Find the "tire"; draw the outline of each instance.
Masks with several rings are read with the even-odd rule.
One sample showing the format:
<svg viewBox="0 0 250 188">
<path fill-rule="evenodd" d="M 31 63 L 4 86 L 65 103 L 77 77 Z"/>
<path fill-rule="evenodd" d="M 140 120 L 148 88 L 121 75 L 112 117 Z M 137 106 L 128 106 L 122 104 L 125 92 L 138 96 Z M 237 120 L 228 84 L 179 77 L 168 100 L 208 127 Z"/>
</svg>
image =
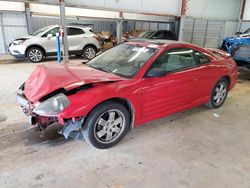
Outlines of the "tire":
<svg viewBox="0 0 250 188">
<path fill-rule="evenodd" d="M 85 59 L 89 60 L 93 59 L 96 55 L 97 50 L 96 49 L 94 46 L 90 45 L 86 46 L 83 50 L 83 55 Z"/>
<path fill-rule="evenodd" d="M 210 100 L 209 102 L 205 104 L 206 107 L 211 108 L 218 108 L 223 105 L 227 97 L 228 91 L 228 87 L 229 83 L 228 82 L 225 78 L 221 78 L 215 85 L 211 93 Z"/>
<path fill-rule="evenodd" d="M 33 63 L 37 63 L 41 62 L 44 58 L 44 53 L 42 49 L 38 47 L 34 47 L 30 48 L 27 52 L 27 57 L 29 61 Z"/>
<path fill-rule="evenodd" d="M 97 106 L 88 116 L 83 126 L 83 133 L 84 137 L 88 143 L 89 143 L 93 146 L 99 149 L 106 149 L 111 147 L 115 145 L 122 140 L 122 139 L 126 134 L 129 128 L 130 122 L 130 116 L 126 108 L 122 105 L 118 103 L 114 102 L 106 102 Z"/>
</svg>

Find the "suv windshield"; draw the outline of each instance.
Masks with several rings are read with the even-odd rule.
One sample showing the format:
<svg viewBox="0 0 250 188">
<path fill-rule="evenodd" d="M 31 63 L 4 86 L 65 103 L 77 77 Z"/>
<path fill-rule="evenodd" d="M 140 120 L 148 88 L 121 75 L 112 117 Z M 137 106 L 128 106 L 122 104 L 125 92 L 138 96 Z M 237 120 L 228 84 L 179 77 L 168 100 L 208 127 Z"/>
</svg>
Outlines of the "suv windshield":
<svg viewBox="0 0 250 188">
<path fill-rule="evenodd" d="M 135 76 L 136 74 L 140 69 L 150 58 L 157 50 L 157 49 L 147 47 L 143 47 L 135 45 L 127 44 L 121 44 L 103 53 L 87 63 L 86 65 L 96 69 L 111 73 L 116 74 L 123 77 L 130 78 Z"/>
<path fill-rule="evenodd" d="M 36 31 L 31 35 L 35 36 L 41 34 L 48 30 L 50 27 L 48 26 L 46 27 L 44 27 Z"/>
</svg>

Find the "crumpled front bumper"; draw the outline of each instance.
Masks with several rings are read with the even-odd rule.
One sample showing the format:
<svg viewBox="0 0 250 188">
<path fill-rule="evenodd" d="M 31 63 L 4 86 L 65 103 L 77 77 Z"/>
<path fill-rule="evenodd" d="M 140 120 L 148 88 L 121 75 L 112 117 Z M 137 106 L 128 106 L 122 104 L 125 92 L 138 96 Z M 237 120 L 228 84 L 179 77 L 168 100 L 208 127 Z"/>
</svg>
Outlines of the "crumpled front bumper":
<svg viewBox="0 0 250 188">
<path fill-rule="evenodd" d="M 59 131 L 59 134 L 62 134 L 65 138 L 66 139 L 70 138 L 69 137 L 80 140 L 84 140 L 82 129 L 82 125 L 84 121 L 84 117 L 81 118 L 75 121 L 71 120 L 68 120 L 64 125 L 61 131 Z"/>
<path fill-rule="evenodd" d="M 33 108 L 31 103 L 24 96 L 18 93 L 16 97 L 16 101 L 21 107 L 24 113 L 24 114 L 28 116 L 28 120 L 31 125 L 36 126 L 37 124 L 37 119 L 35 114 L 33 113 L 32 108 Z"/>
<path fill-rule="evenodd" d="M 23 111 L 27 116 L 28 117 L 28 121 L 32 126 L 37 127 L 41 130 L 48 128 L 46 127 L 53 124 L 54 123 L 58 122 L 58 121 L 57 117 L 42 117 L 38 115 L 33 112 L 34 106 L 34 104 L 27 99 L 23 94 L 24 84 L 23 84 L 18 91 L 16 98 L 17 103 L 20 105 Z M 69 119 L 62 125 L 62 129 L 57 133 L 62 134 L 67 140 L 69 137 L 80 140 L 84 140 L 83 134 L 82 131 L 82 127 L 85 117 L 80 117 L 82 118 L 73 119 Z"/>
</svg>

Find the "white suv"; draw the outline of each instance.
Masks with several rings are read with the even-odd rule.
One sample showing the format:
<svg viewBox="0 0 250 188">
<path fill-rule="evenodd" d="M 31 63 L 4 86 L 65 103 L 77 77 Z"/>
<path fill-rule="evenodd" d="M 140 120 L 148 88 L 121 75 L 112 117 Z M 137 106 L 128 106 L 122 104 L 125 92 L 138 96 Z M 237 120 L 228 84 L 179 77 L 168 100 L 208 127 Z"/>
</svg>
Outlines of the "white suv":
<svg viewBox="0 0 250 188">
<path fill-rule="evenodd" d="M 42 61 L 44 57 L 51 56 L 55 56 L 57 51 L 56 42 L 56 33 L 58 33 L 60 29 L 60 25 L 55 25 L 51 26 L 47 26 L 35 32 L 30 36 L 20 38 L 13 41 L 9 46 L 9 53 L 17 58 L 28 58 L 32 62 L 36 63 Z M 91 28 L 87 27 L 77 26 L 67 26 L 69 53 L 70 55 L 83 56 L 87 59 L 91 59 L 95 57 L 97 52 L 100 50 L 100 45 L 96 35 L 92 32 Z"/>
</svg>

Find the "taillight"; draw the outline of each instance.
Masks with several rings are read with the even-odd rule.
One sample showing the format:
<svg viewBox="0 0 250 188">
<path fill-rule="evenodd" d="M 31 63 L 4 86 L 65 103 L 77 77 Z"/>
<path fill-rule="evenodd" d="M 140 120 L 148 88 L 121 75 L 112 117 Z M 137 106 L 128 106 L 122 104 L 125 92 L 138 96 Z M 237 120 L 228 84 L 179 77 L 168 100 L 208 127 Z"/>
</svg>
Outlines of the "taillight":
<svg viewBox="0 0 250 188">
<path fill-rule="evenodd" d="M 97 35 L 93 35 L 92 37 L 98 40 L 99 41 L 100 41 L 100 37 Z"/>
</svg>

